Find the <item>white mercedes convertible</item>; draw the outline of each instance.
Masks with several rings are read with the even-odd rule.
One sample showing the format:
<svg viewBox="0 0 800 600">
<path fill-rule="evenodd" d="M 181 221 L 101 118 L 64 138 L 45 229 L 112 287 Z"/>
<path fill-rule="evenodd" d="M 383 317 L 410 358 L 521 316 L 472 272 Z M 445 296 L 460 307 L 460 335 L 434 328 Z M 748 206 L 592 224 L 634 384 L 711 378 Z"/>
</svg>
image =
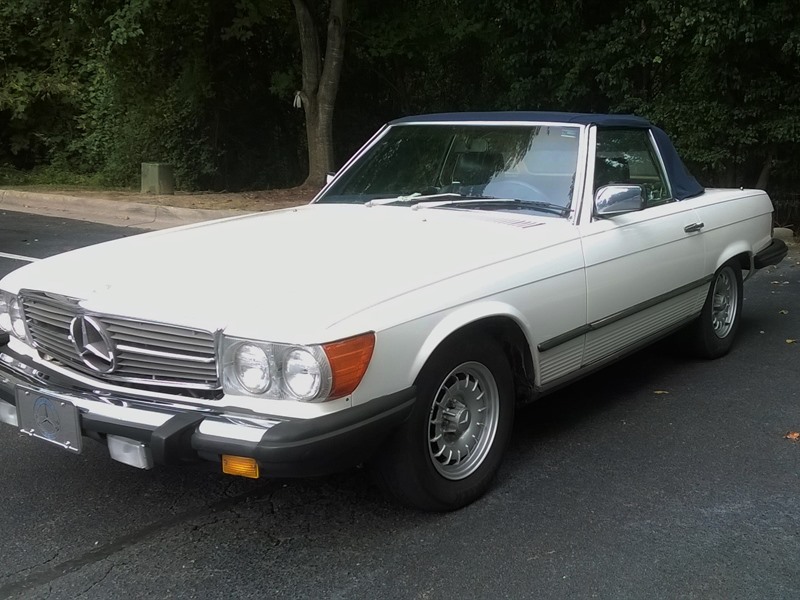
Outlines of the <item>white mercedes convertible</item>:
<svg viewBox="0 0 800 600">
<path fill-rule="evenodd" d="M 628 116 L 523 112 L 444 114 L 404 118 L 387 124 L 341 169 L 309 205 L 136 236 L 59 255 L 18 269 L 0 281 L 0 325 L 9 335 L 0 352 L 0 421 L 70 452 L 79 453 L 89 438 L 106 445 L 113 459 L 141 468 L 202 460 L 216 461 L 225 473 L 253 477 L 307 477 L 368 463 L 385 488 L 404 503 L 427 510 L 452 510 L 472 502 L 489 488 L 511 434 L 514 409 L 684 327 L 692 352 L 712 359 L 730 351 L 741 319 L 743 278 L 785 256 L 786 245 L 772 238 L 772 204 L 763 190 L 703 189 L 687 171 L 665 133 L 644 119 Z"/>
</svg>

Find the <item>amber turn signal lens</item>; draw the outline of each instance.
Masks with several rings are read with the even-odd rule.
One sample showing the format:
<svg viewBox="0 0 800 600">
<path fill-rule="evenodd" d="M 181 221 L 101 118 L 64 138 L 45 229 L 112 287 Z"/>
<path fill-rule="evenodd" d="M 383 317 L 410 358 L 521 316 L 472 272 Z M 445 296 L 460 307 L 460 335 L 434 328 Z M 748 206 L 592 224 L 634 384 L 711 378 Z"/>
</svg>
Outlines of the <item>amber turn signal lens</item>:
<svg viewBox="0 0 800 600">
<path fill-rule="evenodd" d="M 331 391 L 329 395 L 331 399 L 345 396 L 351 394 L 362 380 L 371 359 L 375 342 L 375 333 L 369 333 L 322 345 L 331 368 L 333 382 Z"/>
<path fill-rule="evenodd" d="M 256 479 L 259 478 L 259 466 L 255 459 L 251 458 L 227 455 L 222 455 L 222 467 L 223 473 L 231 475 L 239 476 Z"/>
</svg>

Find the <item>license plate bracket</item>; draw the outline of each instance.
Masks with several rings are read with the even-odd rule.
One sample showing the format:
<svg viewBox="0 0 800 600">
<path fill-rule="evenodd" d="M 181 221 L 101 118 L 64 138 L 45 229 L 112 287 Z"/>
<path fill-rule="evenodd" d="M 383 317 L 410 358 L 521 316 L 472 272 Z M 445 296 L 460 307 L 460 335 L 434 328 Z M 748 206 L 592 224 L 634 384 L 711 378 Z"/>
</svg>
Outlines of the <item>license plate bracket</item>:
<svg viewBox="0 0 800 600">
<path fill-rule="evenodd" d="M 49 442 L 71 452 L 80 453 L 82 449 L 82 438 L 78 410 L 76 406 L 70 402 L 48 394 L 18 386 L 16 396 L 20 432 Z"/>
</svg>

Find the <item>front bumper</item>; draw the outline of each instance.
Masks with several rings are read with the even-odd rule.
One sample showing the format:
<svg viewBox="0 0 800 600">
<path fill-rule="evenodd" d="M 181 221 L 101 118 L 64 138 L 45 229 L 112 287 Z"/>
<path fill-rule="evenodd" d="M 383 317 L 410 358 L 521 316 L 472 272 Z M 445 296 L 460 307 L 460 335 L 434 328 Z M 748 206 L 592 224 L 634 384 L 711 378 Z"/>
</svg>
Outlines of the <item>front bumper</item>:
<svg viewBox="0 0 800 600">
<path fill-rule="evenodd" d="M 7 403 L 6 412 L 14 410 L 19 387 L 67 402 L 78 408 L 80 434 L 104 442 L 109 438 L 134 441 L 144 445 L 156 464 L 174 464 L 201 459 L 216 460 L 223 454 L 256 458 L 263 475 L 278 477 L 304 477 L 335 472 L 368 460 L 386 438 L 408 417 L 415 399 L 415 388 L 410 388 L 334 413 L 310 419 L 227 414 L 213 410 L 145 399 L 133 393 L 129 396 L 86 388 L 58 373 L 28 366 L 10 349 L 3 347 L 0 351 L 0 403 Z"/>
</svg>

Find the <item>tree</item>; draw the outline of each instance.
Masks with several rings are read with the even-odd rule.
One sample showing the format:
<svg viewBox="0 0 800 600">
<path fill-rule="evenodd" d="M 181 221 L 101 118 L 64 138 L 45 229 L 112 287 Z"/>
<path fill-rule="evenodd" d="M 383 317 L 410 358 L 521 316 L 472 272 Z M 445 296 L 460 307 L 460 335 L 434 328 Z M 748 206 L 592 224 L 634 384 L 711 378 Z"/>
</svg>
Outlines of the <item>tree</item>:
<svg viewBox="0 0 800 600">
<path fill-rule="evenodd" d="M 7 0 L 0 2 L 0 177 L 76 175 L 108 185 L 130 185 L 137 180 L 140 161 L 170 161 L 185 189 L 249 189 L 323 184 L 326 174 L 357 148 L 382 122 L 404 114 L 464 110 L 538 109 L 638 113 L 666 128 L 697 175 L 708 185 L 758 185 L 795 198 L 800 167 L 800 30 L 795 6 L 784 0 L 636 0 L 616 4 L 601 0 L 241 0 L 226 3 L 207 0 Z M 305 113 L 292 108 L 293 95 Z"/>
<path fill-rule="evenodd" d="M 305 184 L 315 186 L 323 186 L 327 173 L 334 169 L 333 128 L 334 107 L 340 81 L 344 54 L 346 0 L 331 0 L 327 21 L 327 39 L 324 57 L 320 51 L 320 38 L 315 15 L 310 8 L 308 0 L 292 0 L 297 19 L 302 57 L 302 87 L 298 95 L 305 113 L 308 150 L 308 175 Z"/>
<path fill-rule="evenodd" d="M 84 56 L 79 26 L 70 19 L 71 4 L 52 0 L 19 0 L 0 3 L 0 164 L 12 165 L 17 168 L 27 169 L 47 160 L 53 153 L 62 151 L 69 142 L 71 134 L 71 121 L 77 110 L 79 88 L 72 74 L 74 64 Z"/>
<path fill-rule="evenodd" d="M 666 126 L 705 184 L 731 187 L 743 185 L 767 187 L 772 173 L 796 158 L 800 95 L 797 61 L 800 56 L 800 37 L 791 5 L 779 0 L 690 0 L 680 3 L 641 0 L 618 9 L 613 19 L 583 37 L 588 50 L 581 56 L 585 74 L 594 80 L 612 111 L 640 113 Z"/>
</svg>

